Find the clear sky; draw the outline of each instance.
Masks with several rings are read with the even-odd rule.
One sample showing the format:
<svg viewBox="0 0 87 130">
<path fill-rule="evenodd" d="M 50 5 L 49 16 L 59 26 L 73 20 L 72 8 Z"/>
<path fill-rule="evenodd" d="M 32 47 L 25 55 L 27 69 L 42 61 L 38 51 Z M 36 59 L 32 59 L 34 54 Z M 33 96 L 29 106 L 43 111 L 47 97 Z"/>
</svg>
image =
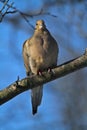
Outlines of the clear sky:
<svg viewBox="0 0 87 130">
<path fill-rule="evenodd" d="M 14 4 L 15 7 L 21 11 L 27 13 L 27 12 L 33 14 L 37 15 L 43 7 L 44 12 L 49 12 L 50 15 L 47 14 L 30 17 L 26 18 L 29 20 L 30 26 L 18 13 L 14 14 L 10 14 L 6 15 L 6 16 L 0 24 L 0 79 L 0 89 L 2 89 L 6 87 L 10 84 L 17 80 L 17 78 L 18 74 L 20 78 L 24 78 L 26 76 L 25 69 L 23 63 L 22 52 L 22 48 L 23 42 L 31 36 L 32 36 L 34 30 L 33 29 L 31 25 L 35 26 L 35 23 L 37 19 L 44 19 L 46 23 L 48 29 L 55 38 L 59 44 L 60 51 L 59 56 L 59 64 L 76 57 L 82 54 L 87 46 L 87 25 L 86 27 L 87 19 L 84 18 L 87 17 L 87 15 L 84 3 L 77 3 L 73 5 L 69 4 L 55 4 L 56 0 L 49 0 L 49 2 L 46 0 L 30 0 L 21 0 L 23 1 L 17 0 L 13 0 Z M 44 90 L 43 100 L 41 105 L 39 108 L 38 113 L 36 116 L 32 116 L 31 111 L 31 105 L 30 92 L 25 92 L 19 95 L 10 101 L 1 106 L 0 107 L 0 130 L 34 130 L 67 130 L 71 128 L 70 124 L 66 119 L 64 112 L 68 103 L 67 99 L 67 95 L 65 93 L 66 90 L 64 90 L 65 86 L 70 87 L 71 85 L 71 81 L 73 82 L 76 80 L 72 77 L 74 76 L 75 77 L 74 73 L 73 76 L 70 75 L 65 78 L 60 79 L 52 82 L 45 85 Z M 79 115 L 79 119 L 83 118 Z M 11 2 L 11 0 L 9 0 L 9 5 Z M 0 8 L 2 6 L 0 1 Z M 83 119 L 84 123 L 85 118 L 85 116 Z M 52 16 L 56 14 L 56 17 Z M 69 82 L 69 76 L 71 79 Z M 68 79 L 67 83 L 66 81 Z"/>
</svg>

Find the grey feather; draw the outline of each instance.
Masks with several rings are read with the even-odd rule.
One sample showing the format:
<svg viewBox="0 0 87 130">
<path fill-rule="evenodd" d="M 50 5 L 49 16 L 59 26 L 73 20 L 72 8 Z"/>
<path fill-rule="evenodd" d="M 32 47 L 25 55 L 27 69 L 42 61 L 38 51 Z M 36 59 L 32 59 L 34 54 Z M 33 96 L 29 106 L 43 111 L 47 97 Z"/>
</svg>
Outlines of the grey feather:
<svg viewBox="0 0 87 130">
<path fill-rule="evenodd" d="M 39 86 L 37 87 L 32 89 L 31 91 L 31 95 L 32 109 L 32 113 L 33 115 L 37 113 L 37 109 L 38 107 L 41 103 L 42 98 L 43 94 L 43 86 Z"/>
</svg>

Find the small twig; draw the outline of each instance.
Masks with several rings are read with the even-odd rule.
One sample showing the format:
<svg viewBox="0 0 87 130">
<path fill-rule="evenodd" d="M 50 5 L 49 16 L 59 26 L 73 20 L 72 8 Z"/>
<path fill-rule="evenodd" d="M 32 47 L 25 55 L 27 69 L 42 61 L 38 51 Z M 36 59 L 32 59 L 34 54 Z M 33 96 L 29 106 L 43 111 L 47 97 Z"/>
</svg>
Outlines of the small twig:
<svg viewBox="0 0 87 130">
<path fill-rule="evenodd" d="M 57 17 L 57 16 L 52 14 L 48 12 L 44 12 L 44 10 L 42 8 L 41 11 L 36 15 L 40 14 L 38 15 L 43 15 L 41 14 L 45 15 L 49 15 L 53 17 Z"/>
<path fill-rule="evenodd" d="M 13 11 L 7 11 L 6 14 L 10 14 L 18 12 L 15 10 Z"/>
<path fill-rule="evenodd" d="M 6 14 L 8 14 L 13 13 L 11 14 L 15 13 L 19 13 L 22 17 L 28 24 L 30 26 L 34 29 L 34 27 L 29 21 L 29 17 L 33 18 L 34 16 L 43 15 L 49 15 L 53 17 L 57 17 L 57 16 L 52 14 L 48 12 L 44 12 L 42 8 L 38 13 L 34 14 L 27 14 L 22 12 L 15 7 L 13 6 L 13 2 L 10 6 L 8 3 L 9 0 L 7 0 L 2 9 L 2 11 L 5 7 L 6 5 L 8 7 L 4 14 L 3 13 L 2 17 L 0 21 L 2 21 L 2 20 Z M 12 11 L 8 11 L 10 8 L 14 10 Z M 0 2 L 5 3 L 3 1 Z"/>
<path fill-rule="evenodd" d="M 5 12 L 2 16 L 3 18 L 6 14 L 10 13 L 8 11 L 14 3 L 11 3 L 11 6 L 8 7 Z M 13 12 L 11 11 L 10 11 L 11 14 Z"/>
<path fill-rule="evenodd" d="M 4 3 L 2 9 L 0 11 L 1 17 L 0 18 L 0 22 L 1 22 L 5 15 L 11 13 L 15 13 L 16 11 L 17 10 L 12 11 L 8 11 L 13 5 L 14 3 L 12 1 L 11 5 L 8 6 L 6 5 L 8 5 L 9 0 L 4 1 L 6 2 L 2 1 L 0 1 Z M 3 14 L 3 10 L 4 10 L 6 6 L 7 6 L 7 8 Z"/>
<path fill-rule="evenodd" d="M 30 26 L 34 29 L 34 27 L 29 21 L 27 18 L 28 17 L 32 17 L 32 15 L 29 15 L 22 12 L 18 10 L 16 10 L 24 19 L 28 24 Z M 27 16 L 27 17 L 26 18 L 26 16 Z"/>
<path fill-rule="evenodd" d="M 3 6 L 1 10 L 0 11 L 1 13 L 5 8 L 5 7 L 9 1 L 10 0 L 6 0 L 8 1 L 5 1 Z"/>
</svg>

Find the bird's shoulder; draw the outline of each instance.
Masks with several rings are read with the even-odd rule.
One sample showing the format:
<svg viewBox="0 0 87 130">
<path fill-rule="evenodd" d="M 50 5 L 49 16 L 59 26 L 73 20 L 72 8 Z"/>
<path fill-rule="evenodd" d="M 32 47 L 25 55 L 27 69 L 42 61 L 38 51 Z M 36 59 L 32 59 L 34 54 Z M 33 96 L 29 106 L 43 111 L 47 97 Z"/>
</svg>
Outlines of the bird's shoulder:
<svg viewBox="0 0 87 130">
<path fill-rule="evenodd" d="M 32 37 L 28 39 L 23 43 L 23 51 L 27 49 L 27 47 L 28 49 L 31 44 L 31 41 Z"/>
</svg>

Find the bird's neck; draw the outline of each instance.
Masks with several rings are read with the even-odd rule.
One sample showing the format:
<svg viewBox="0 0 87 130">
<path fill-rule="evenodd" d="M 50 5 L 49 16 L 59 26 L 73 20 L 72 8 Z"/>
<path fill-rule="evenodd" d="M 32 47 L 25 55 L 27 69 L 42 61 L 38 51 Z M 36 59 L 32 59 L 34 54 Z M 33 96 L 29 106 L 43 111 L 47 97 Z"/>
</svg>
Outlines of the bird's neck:
<svg viewBox="0 0 87 130">
<path fill-rule="evenodd" d="M 35 31 L 36 32 L 41 32 L 39 33 L 44 32 L 44 29 L 40 29 L 36 28 Z"/>
<path fill-rule="evenodd" d="M 44 35 L 45 33 L 49 33 L 49 32 L 46 28 L 44 29 L 35 29 L 34 34 L 35 35 Z"/>
</svg>

